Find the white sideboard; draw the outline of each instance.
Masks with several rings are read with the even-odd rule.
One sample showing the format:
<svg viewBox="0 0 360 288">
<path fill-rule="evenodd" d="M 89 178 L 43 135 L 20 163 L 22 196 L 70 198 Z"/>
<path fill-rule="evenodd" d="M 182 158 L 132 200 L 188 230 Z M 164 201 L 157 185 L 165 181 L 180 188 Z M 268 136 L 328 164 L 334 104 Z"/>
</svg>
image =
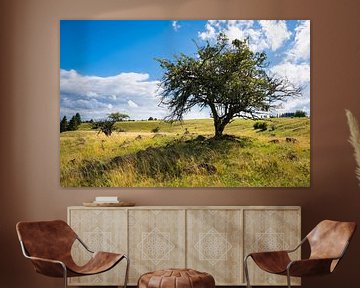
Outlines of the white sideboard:
<svg viewBox="0 0 360 288">
<path fill-rule="evenodd" d="M 210 273 L 214 276 L 217 285 L 227 285 L 231 286 L 246 285 L 243 270 L 243 259 L 246 254 L 257 251 L 278 250 L 294 248 L 301 241 L 301 208 L 297 206 L 165 206 L 109 207 L 92 208 L 77 206 L 68 208 L 68 223 L 92 250 L 98 250 L 125 253 L 130 257 L 129 285 L 136 285 L 140 275 L 146 272 L 167 268 L 182 268 L 186 267 Z M 108 272 L 92 276 L 70 278 L 69 285 L 84 285 L 88 286 L 105 285 L 122 285 L 126 263 L 122 263 Z M 249 261 L 250 280 L 253 285 L 286 285 L 286 277 L 265 273 Z M 79 264 L 87 261 L 89 256 L 80 245 L 74 244 L 72 252 L 74 258 Z M 300 285 L 300 280 L 295 277 L 292 281 L 294 285 Z M 300 249 L 293 256 L 300 259 Z"/>
</svg>

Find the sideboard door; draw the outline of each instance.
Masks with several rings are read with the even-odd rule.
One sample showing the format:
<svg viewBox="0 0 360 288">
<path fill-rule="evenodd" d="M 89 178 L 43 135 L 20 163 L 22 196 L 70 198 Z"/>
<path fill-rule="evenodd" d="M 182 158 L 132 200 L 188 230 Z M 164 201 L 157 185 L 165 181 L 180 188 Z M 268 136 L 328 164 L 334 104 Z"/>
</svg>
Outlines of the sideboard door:
<svg viewBox="0 0 360 288">
<path fill-rule="evenodd" d="M 242 266 L 243 261 L 242 240 L 242 210 L 209 209 L 199 210 L 194 210 L 188 209 L 187 214 L 187 266 L 199 271 L 204 271 L 213 275 L 215 279 L 216 285 L 238 285 L 242 283 Z"/>
<path fill-rule="evenodd" d="M 300 209 L 265 209 L 244 209 L 244 254 L 246 255 L 252 252 L 286 250 L 295 248 L 300 242 L 301 235 L 300 226 Z M 248 259 L 250 283 L 253 285 L 286 285 L 287 281 L 285 276 L 281 276 L 264 272 L 254 263 L 252 259 Z M 301 283 L 299 278 L 292 278 L 292 285 L 298 285 Z M 293 259 L 300 259 L 300 249 L 292 255 Z"/>
<path fill-rule="evenodd" d="M 102 251 L 120 253 L 127 253 L 127 214 L 125 209 L 75 209 L 69 209 L 68 216 L 68 220 L 69 224 L 89 248 L 94 251 Z M 117 266 L 107 272 L 91 276 L 79 277 L 73 277 L 68 280 L 70 285 L 88 285 L 97 286 L 114 285 L 119 286 L 123 284 L 126 264 L 122 260 Z M 89 254 L 77 240 L 73 246 L 72 253 L 73 257 L 76 263 L 83 264 L 89 260 Z"/>
<path fill-rule="evenodd" d="M 131 266 L 129 278 L 129 283 L 136 285 L 137 281 L 141 274 L 151 271 L 169 268 L 185 268 L 185 210 L 177 209 L 129 209 L 129 256 L 131 260 Z"/>
</svg>

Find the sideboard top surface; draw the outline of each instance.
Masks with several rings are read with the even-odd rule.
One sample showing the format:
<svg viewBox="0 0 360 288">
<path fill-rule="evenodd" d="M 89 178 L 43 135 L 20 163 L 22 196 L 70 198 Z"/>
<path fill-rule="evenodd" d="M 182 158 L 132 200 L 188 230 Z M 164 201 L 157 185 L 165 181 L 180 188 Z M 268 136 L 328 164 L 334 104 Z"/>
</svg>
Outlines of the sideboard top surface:
<svg viewBox="0 0 360 288">
<path fill-rule="evenodd" d="M 177 210 L 196 209 L 194 210 L 213 209 L 230 210 L 235 209 L 233 210 L 244 209 L 248 210 L 255 209 L 253 210 L 262 209 L 271 209 L 294 210 L 300 210 L 302 206 L 143 206 L 121 207 L 96 207 L 74 206 L 69 206 L 68 209 L 129 209 L 134 210 L 138 209 L 141 210 L 148 209 L 152 209 Z"/>
</svg>

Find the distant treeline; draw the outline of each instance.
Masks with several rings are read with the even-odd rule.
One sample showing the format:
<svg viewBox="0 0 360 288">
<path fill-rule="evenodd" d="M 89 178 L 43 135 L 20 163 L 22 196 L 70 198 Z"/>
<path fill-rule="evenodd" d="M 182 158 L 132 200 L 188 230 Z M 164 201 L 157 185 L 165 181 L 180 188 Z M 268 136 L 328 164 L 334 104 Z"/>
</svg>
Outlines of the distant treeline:
<svg viewBox="0 0 360 288">
<path fill-rule="evenodd" d="M 302 117 L 307 117 L 307 113 L 304 111 L 298 110 L 295 112 L 290 112 L 284 113 L 279 115 L 279 118 L 285 118 Z"/>
<path fill-rule="evenodd" d="M 66 116 L 63 117 L 60 122 L 60 133 L 68 131 L 74 131 L 78 129 L 80 124 L 83 123 L 90 123 L 92 129 L 98 129 L 104 126 L 111 127 L 116 123 L 114 122 L 129 121 L 156 121 L 159 119 L 155 117 L 150 117 L 146 120 L 136 120 L 130 119 L 129 115 L 122 113 L 116 112 L 114 113 L 110 113 L 107 117 L 106 119 L 94 120 L 95 119 L 86 120 L 82 120 L 80 113 L 77 113 L 68 120 Z"/>
<path fill-rule="evenodd" d="M 78 127 L 82 122 L 81 117 L 79 113 L 77 113 L 69 120 L 71 121 L 68 121 L 66 116 L 64 116 L 60 122 L 60 133 L 67 131 L 74 131 L 78 129 Z"/>
<path fill-rule="evenodd" d="M 158 121 L 159 119 L 154 117 L 150 117 L 146 120 L 142 119 L 143 120 L 136 120 L 130 119 L 129 115 L 123 113 L 116 112 L 110 113 L 106 119 L 96 120 L 91 119 L 89 120 L 82 121 L 80 113 L 77 113 L 68 121 L 65 115 L 60 122 L 60 133 L 67 131 L 76 131 L 81 123 L 90 123 L 92 129 L 99 129 L 103 132 L 108 136 L 110 136 L 112 132 L 114 124 L 117 122 L 126 121 Z M 286 118 L 307 117 L 307 113 L 304 111 L 298 110 L 295 112 L 290 112 L 279 114 L 276 116 L 269 116 L 272 118 Z"/>
</svg>

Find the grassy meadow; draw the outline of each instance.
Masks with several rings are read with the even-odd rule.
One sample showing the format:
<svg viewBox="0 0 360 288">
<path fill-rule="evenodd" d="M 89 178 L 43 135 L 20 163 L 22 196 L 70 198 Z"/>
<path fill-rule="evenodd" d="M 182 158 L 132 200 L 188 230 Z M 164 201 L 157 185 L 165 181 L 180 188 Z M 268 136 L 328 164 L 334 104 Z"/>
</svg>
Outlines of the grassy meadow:
<svg viewBox="0 0 360 288">
<path fill-rule="evenodd" d="M 190 120 L 172 124 L 159 121 L 129 121 L 116 123 L 116 131 L 110 137 L 91 129 L 90 124 L 86 123 L 81 124 L 78 130 L 60 133 L 60 149 L 61 187 L 68 187 L 310 187 L 310 118 L 273 118 L 259 121 L 267 123 L 267 131 L 254 130 L 253 126 L 256 121 L 251 120 L 237 119 L 225 128 L 226 137 L 220 140 L 213 139 L 214 128 L 212 119 Z M 158 133 L 151 132 L 158 127 Z"/>
</svg>

